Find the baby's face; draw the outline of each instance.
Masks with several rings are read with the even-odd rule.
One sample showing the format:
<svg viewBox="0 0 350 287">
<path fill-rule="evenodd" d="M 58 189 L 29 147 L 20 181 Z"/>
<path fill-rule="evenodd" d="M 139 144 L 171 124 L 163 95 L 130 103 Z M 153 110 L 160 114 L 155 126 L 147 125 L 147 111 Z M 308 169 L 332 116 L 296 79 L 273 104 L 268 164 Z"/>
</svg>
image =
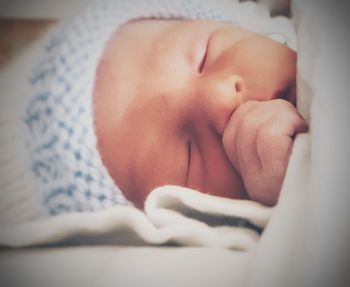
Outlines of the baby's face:
<svg viewBox="0 0 350 287">
<path fill-rule="evenodd" d="M 248 198 L 241 176 L 228 159 L 223 147 L 222 136 L 228 121 L 237 108 L 243 103 L 250 100 L 264 101 L 279 98 L 284 98 L 294 103 L 295 99 L 294 91 L 296 68 L 296 53 L 283 45 L 270 39 L 223 22 L 196 20 L 139 20 L 126 24 L 120 28 L 107 45 L 97 71 L 94 100 L 96 130 L 99 150 L 103 161 L 112 177 L 128 199 L 141 208 L 145 198 L 152 189 L 160 185 L 173 184 L 190 187 L 210 194 L 232 198 Z"/>
</svg>

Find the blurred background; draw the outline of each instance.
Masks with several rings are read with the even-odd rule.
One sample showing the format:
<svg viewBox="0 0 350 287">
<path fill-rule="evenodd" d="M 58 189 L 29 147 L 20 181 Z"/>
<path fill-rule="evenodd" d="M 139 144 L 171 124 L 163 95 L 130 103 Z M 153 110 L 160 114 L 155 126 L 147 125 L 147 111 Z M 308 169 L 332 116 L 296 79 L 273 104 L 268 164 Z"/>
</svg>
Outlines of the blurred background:
<svg viewBox="0 0 350 287">
<path fill-rule="evenodd" d="M 58 18 L 66 17 L 77 9 L 79 9 L 88 0 L 0 0 L 0 18 L 19 18 L 24 19 L 33 18 L 37 19 Z"/>
<path fill-rule="evenodd" d="M 57 21 L 64 18 L 69 17 L 82 7 L 87 0 L 4 0 L 0 0 L 0 68 L 2 67 L 42 35 Z"/>
<path fill-rule="evenodd" d="M 0 0 L 0 68 L 2 67 L 42 35 L 50 27 L 57 21 L 74 15 L 88 0 Z M 289 12 L 289 6 L 290 0 L 259 0 L 272 8 L 272 14 L 283 14 L 288 16 Z M 235 0 L 226 0 L 230 2 Z"/>
</svg>

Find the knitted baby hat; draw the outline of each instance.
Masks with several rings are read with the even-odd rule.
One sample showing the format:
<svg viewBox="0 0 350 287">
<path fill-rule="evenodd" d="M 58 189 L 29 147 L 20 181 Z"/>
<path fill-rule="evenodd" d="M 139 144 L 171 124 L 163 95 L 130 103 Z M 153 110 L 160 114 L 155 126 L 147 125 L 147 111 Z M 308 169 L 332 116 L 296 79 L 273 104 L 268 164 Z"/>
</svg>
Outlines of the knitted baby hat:
<svg viewBox="0 0 350 287">
<path fill-rule="evenodd" d="M 132 205 L 124 196 L 111 177 L 103 164 L 96 146 L 97 141 L 94 129 L 93 112 L 93 95 L 95 72 L 106 43 L 120 25 L 133 19 L 144 18 L 178 18 L 197 19 L 201 18 L 230 21 L 230 17 L 211 7 L 206 6 L 202 1 L 176 0 L 97 0 L 88 5 L 83 11 L 68 23 L 63 24 L 51 35 L 46 43 L 42 57 L 36 65 L 30 78 L 31 89 L 25 108 L 23 118 L 25 131 L 29 170 L 33 176 L 33 181 L 45 213 L 53 215 L 73 211 L 94 211 L 117 205 Z"/>
</svg>

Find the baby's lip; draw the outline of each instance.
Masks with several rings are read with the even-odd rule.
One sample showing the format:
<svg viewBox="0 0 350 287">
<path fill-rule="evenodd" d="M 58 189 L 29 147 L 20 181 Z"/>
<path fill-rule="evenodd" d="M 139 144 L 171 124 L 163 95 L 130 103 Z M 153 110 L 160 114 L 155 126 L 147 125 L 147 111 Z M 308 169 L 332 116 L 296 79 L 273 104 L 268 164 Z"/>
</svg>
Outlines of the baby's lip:
<svg viewBox="0 0 350 287">
<path fill-rule="evenodd" d="M 289 97 L 288 99 L 295 107 L 297 102 L 296 88 L 296 84 L 294 81 L 292 85 L 290 85 L 288 97 Z"/>
</svg>

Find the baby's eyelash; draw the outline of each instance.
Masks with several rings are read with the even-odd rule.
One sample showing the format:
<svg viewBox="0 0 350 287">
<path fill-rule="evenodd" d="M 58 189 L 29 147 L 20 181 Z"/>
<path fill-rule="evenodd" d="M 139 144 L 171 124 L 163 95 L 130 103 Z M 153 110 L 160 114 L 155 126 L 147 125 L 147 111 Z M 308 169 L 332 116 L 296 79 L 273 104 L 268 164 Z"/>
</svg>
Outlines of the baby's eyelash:
<svg viewBox="0 0 350 287">
<path fill-rule="evenodd" d="M 198 69 L 198 73 L 202 73 L 203 70 L 206 62 L 208 49 L 208 43 L 207 43 L 204 53 L 199 64 Z"/>
</svg>

